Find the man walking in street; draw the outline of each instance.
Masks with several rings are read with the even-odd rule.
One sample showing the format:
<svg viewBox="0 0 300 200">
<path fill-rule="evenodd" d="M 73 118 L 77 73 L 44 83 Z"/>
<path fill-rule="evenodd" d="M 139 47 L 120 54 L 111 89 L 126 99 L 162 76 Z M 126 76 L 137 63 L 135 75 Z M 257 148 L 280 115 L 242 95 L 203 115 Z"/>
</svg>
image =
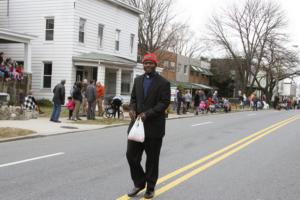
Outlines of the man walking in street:
<svg viewBox="0 0 300 200">
<path fill-rule="evenodd" d="M 61 110 L 61 105 L 64 105 L 65 101 L 65 86 L 64 86 L 66 81 L 64 80 L 62 80 L 61 83 L 57 84 L 53 90 L 54 95 L 53 98 L 53 104 L 54 102 L 52 114 L 50 120 L 51 121 L 58 123 L 60 123 L 59 118 Z"/>
<path fill-rule="evenodd" d="M 149 199 L 153 197 L 156 183 L 158 178 L 159 168 L 159 156 L 163 138 L 165 134 L 165 126 L 166 122 L 165 117 L 165 111 L 168 107 L 170 102 L 170 83 L 156 72 L 157 58 L 155 54 L 146 54 L 142 61 L 145 73 L 142 75 L 135 78 L 132 93 L 131 92 L 130 109 L 129 114 L 132 120 L 127 131 L 129 132 L 137 117 L 141 118 L 144 124 L 145 140 L 143 143 L 128 140 L 126 156 L 129 164 L 132 179 L 134 184 L 134 188 L 128 194 L 129 197 L 133 197 L 146 187 L 146 191 L 143 198 Z M 142 155 L 145 150 L 147 154 L 145 172 L 141 164 Z"/>
<path fill-rule="evenodd" d="M 96 100 L 96 89 L 94 83 L 94 81 L 90 81 L 90 84 L 87 86 L 85 95 L 86 95 L 87 100 L 88 104 L 87 117 L 88 120 L 95 120 L 95 116 Z"/>
</svg>

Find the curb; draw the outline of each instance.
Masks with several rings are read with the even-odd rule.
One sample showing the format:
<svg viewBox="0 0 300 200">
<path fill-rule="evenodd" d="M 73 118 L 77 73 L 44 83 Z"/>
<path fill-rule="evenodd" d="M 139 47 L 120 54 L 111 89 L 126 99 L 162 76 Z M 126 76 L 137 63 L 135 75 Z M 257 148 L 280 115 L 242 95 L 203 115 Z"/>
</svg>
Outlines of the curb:
<svg viewBox="0 0 300 200">
<path fill-rule="evenodd" d="M 107 125 L 101 128 L 90 129 L 88 130 L 74 130 L 67 132 L 57 133 L 46 135 L 42 135 L 38 133 L 32 134 L 32 135 L 16 137 L 4 139 L 0 139 L 0 143 L 15 141 L 20 140 L 28 139 L 32 139 L 42 137 L 47 137 L 61 135 L 73 133 L 83 132 L 99 130 L 104 129 L 117 127 L 126 126 L 129 124 L 127 123 L 120 123 L 122 124 Z M 166 120 L 172 120 L 184 118 L 189 118 L 198 117 L 202 115 L 194 115 L 184 116 L 180 115 L 182 116 L 177 116 L 170 118 L 166 118 Z M 230 112 L 233 113 L 237 113 L 235 112 Z"/>
<path fill-rule="evenodd" d="M 35 138 L 44 137 L 44 135 L 36 134 L 31 134 L 33 135 L 23 136 L 15 137 L 4 139 L 0 139 L 0 143 L 15 141 L 20 140 L 31 139 Z"/>
</svg>

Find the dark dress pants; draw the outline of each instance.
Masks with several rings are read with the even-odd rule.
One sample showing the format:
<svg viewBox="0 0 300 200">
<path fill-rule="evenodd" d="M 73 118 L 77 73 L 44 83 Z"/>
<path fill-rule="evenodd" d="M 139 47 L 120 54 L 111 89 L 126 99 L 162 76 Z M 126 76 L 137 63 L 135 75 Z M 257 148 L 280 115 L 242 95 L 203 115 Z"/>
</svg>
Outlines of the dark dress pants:
<svg viewBox="0 0 300 200">
<path fill-rule="evenodd" d="M 128 140 L 126 156 L 129 164 L 132 179 L 134 183 L 135 187 L 145 187 L 147 182 L 147 189 L 154 190 L 158 178 L 159 170 L 159 161 L 160 151 L 162 143 L 162 138 L 145 138 L 144 143 L 135 142 L 135 141 Z M 146 156 L 146 170 L 144 171 L 141 163 L 142 155 L 145 150 Z"/>
</svg>

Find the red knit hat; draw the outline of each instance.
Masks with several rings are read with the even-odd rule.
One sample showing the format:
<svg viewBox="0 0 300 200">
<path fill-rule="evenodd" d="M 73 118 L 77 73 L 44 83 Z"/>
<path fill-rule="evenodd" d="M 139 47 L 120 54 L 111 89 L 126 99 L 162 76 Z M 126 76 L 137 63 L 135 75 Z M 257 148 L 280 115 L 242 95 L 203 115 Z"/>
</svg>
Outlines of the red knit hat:
<svg viewBox="0 0 300 200">
<path fill-rule="evenodd" d="M 153 53 L 148 53 L 150 54 L 145 54 L 143 58 L 142 63 L 147 62 L 145 61 L 150 61 L 156 64 L 157 65 L 158 60 L 156 55 Z"/>
</svg>

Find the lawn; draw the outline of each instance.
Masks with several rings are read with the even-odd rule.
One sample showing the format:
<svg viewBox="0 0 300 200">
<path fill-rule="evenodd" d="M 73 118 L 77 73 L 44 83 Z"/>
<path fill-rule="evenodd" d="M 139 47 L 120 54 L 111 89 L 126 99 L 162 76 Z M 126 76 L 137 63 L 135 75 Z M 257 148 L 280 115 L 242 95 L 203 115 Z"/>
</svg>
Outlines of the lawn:
<svg viewBox="0 0 300 200">
<path fill-rule="evenodd" d="M 0 138 L 10 138 L 20 136 L 25 136 L 35 133 L 35 132 L 30 130 L 17 128 L 2 127 L 1 129 L 0 127 Z"/>
<path fill-rule="evenodd" d="M 43 114 L 39 114 L 39 117 L 45 117 L 50 118 L 50 117 L 52 113 L 52 107 L 41 106 L 43 107 L 40 108 L 42 112 L 44 112 Z M 69 112 L 66 107 L 62 107 L 60 117 L 68 117 L 68 114 Z"/>
</svg>

